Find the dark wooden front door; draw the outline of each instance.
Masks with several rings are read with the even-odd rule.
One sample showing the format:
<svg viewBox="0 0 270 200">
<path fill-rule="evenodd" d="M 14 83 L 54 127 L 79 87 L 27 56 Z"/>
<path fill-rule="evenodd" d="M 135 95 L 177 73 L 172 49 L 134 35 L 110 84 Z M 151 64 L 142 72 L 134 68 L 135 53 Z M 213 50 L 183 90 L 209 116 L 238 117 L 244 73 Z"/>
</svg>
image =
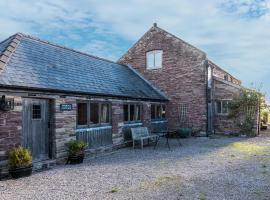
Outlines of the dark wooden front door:
<svg viewBox="0 0 270 200">
<path fill-rule="evenodd" d="M 49 152 L 49 129 L 48 125 L 49 119 L 49 101 L 45 99 L 37 99 L 23 98 L 23 121 L 22 142 L 23 146 L 31 150 L 34 160 L 43 160 L 48 158 Z"/>
</svg>

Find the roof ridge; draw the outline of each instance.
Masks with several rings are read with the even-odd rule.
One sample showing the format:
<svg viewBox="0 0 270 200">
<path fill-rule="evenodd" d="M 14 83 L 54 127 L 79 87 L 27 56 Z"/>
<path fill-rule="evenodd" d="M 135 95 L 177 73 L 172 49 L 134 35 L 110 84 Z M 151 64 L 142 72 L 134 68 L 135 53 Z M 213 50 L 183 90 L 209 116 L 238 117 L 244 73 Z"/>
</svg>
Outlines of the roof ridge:
<svg viewBox="0 0 270 200">
<path fill-rule="evenodd" d="M 8 38 L 2 42 L 0 43 L 2 43 L 10 39 L 12 39 L 11 40 L 5 48 L 5 49 L 0 55 L 0 74 L 3 71 L 6 65 L 10 59 L 11 56 L 17 47 L 20 42 L 22 38 L 23 37 L 21 33 L 16 33 Z"/>
<path fill-rule="evenodd" d="M 170 35 L 184 43 L 189 46 L 205 54 L 206 56 L 206 52 L 205 52 L 197 47 L 185 41 L 179 37 L 161 28 L 157 26 L 153 26 L 152 28 L 155 28 L 160 30 Z"/>
<path fill-rule="evenodd" d="M 100 60 L 107 61 L 105 62 L 110 62 L 116 64 L 120 64 L 116 62 L 108 59 L 103 58 L 89 54 L 75 49 L 71 48 L 61 45 L 51 42 L 47 41 L 49 40 L 44 40 L 34 36 L 22 33 L 18 33 L 20 34 L 27 38 L 40 42 L 44 43 L 45 44 L 60 48 L 71 51 L 77 53 L 90 57 Z"/>
<path fill-rule="evenodd" d="M 207 59 L 209 62 L 218 68 L 232 77 L 241 83 L 243 82 L 237 78 L 236 77 L 232 75 L 221 67 L 217 65 L 217 64 L 212 61 L 208 59 Z"/>
<path fill-rule="evenodd" d="M 159 29 L 160 31 L 165 32 L 165 33 L 170 35 L 178 40 L 179 40 L 189 46 L 201 52 L 206 56 L 207 54 L 205 52 L 198 48 L 185 41 L 171 33 L 159 27 L 158 27 L 156 23 L 154 23 L 154 25 L 139 38 L 127 51 L 126 53 L 119 58 L 117 62 L 121 62 L 121 61 L 127 53 L 131 51 L 131 48 L 132 50 L 147 33 L 148 35 L 148 32 L 155 29 Z"/>
</svg>

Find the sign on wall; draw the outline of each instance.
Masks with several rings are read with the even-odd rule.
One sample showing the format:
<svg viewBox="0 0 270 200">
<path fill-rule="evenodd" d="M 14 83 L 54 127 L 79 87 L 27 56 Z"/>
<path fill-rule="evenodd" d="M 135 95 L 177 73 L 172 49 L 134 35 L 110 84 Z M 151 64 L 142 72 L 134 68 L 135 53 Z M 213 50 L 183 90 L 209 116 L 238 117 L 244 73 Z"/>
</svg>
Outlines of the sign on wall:
<svg viewBox="0 0 270 200">
<path fill-rule="evenodd" d="M 60 111 L 71 111 L 73 109 L 72 104 L 60 104 Z"/>
</svg>

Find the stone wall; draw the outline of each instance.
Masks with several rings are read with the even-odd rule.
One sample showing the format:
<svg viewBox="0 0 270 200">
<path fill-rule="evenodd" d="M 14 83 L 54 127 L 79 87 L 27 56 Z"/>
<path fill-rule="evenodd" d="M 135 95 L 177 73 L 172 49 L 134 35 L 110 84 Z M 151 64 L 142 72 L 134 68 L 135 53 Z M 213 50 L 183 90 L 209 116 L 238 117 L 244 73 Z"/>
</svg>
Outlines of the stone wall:
<svg viewBox="0 0 270 200">
<path fill-rule="evenodd" d="M 187 104 L 189 108 L 188 120 L 189 118 L 189 125 L 197 129 L 205 131 L 207 124 L 206 83 L 207 72 L 205 63 L 206 57 L 205 53 L 192 46 L 161 29 L 155 26 L 154 26 L 118 61 L 120 63 L 129 64 L 138 71 L 148 80 L 168 96 L 170 100 L 166 108 L 166 118 L 168 119 L 169 127 L 174 128 L 179 127 L 179 119 L 178 104 Z M 152 50 L 163 50 L 162 67 L 163 68 L 150 70 L 146 69 L 146 53 Z"/>
<path fill-rule="evenodd" d="M 76 99 L 75 99 L 71 97 L 67 97 L 65 98 L 59 98 L 55 99 L 54 108 L 54 114 L 53 118 L 55 126 L 54 133 L 54 135 L 53 133 L 55 139 L 53 140 L 55 148 L 55 158 L 59 159 L 67 156 L 66 145 L 66 143 L 72 140 L 76 139 L 75 131 L 76 127 L 76 110 L 77 108 Z M 60 104 L 72 104 L 73 110 L 71 111 L 60 111 Z"/>
<path fill-rule="evenodd" d="M 214 107 L 215 109 L 215 101 L 218 100 L 232 100 L 235 95 L 239 95 L 241 87 L 240 86 L 224 80 L 219 78 L 214 78 L 213 83 L 213 88 L 214 92 L 213 93 Z M 217 114 L 215 110 L 214 108 L 214 115 L 215 115 L 214 120 L 214 125 L 215 133 L 220 134 L 230 135 L 231 134 L 235 134 L 239 132 L 239 128 L 235 124 L 233 119 L 229 119 L 227 114 Z"/>
<path fill-rule="evenodd" d="M 10 96 L 6 96 L 6 98 L 14 98 L 14 110 L 8 111 L 0 111 L 0 162 L 7 159 L 7 151 L 16 146 L 20 145 L 20 139 L 22 127 L 22 99 L 19 97 Z"/>
</svg>

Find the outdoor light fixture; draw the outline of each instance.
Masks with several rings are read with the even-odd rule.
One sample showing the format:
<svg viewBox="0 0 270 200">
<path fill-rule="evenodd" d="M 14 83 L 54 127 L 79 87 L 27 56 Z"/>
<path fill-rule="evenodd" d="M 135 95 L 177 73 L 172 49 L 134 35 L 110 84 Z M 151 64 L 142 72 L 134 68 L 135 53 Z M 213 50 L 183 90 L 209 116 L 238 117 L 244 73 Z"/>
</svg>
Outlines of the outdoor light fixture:
<svg viewBox="0 0 270 200">
<path fill-rule="evenodd" d="M 6 98 L 4 94 L 1 98 L 0 103 L 0 110 L 5 111 L 13 110 L 14 108 L 14 99 L 12 98 Z"/>
</svg>

